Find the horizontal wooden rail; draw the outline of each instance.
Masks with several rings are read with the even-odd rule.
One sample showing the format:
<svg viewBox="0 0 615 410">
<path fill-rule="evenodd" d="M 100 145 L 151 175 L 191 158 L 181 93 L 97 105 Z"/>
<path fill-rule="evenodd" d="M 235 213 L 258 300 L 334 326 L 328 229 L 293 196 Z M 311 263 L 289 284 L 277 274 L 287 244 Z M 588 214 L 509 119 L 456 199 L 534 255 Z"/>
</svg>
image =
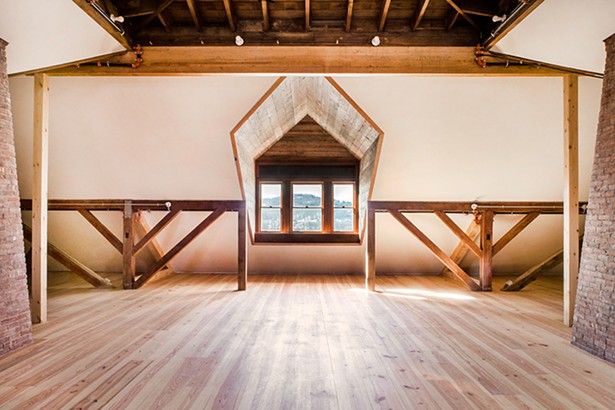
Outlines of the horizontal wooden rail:
<svg viewBox="0 0 615 410">
<path fill-rule="evenodd" d="M 525 214 L 533 212 L 537 212 L 543 214 L 563 214 L 563 202 L 457 202 L 435 201 L 369 201 L 368 208 L 377 212 L 399 211 L 403 212 L 428 213 L 439 211 L 450 213 L 467 213 L 487 211 L 492 211 L 496 213 L 519 214 Z M 579 206 L 580 212 L 585 208 L 586 202 L 580 202 Z"/>
<path fill-rule="evenodd" d="M 74 199 L 68 200 L 60 199 L 48 200 L 48 209 L 51 211 L 78 211 L 84 209 L 89 210 L 124 211 L 126 202 L 130 201 L 134 212 L 141 211 L 169 211 L 173 210 L 190 211 L 214 211 L 221 208 L 228 212 L 239 211 L 245 209 L 245 202 L 242 200 L 145 200 L 123 199 Z M 21 199 L 21 210 L 32 210 L 32 200 L 28 199 Z"/>
</svg>

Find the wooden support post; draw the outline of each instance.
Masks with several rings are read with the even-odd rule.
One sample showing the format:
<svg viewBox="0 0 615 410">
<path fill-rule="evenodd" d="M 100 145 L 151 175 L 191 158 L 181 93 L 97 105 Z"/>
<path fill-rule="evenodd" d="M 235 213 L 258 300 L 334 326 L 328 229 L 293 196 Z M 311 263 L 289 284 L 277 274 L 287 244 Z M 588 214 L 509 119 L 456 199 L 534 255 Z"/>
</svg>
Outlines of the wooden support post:
<svg viewBox="0 0 615 410">
<path fill-rule="evenodd" d="M 481 224 L 481 233 L 480 240 L 482 252 L 480 259 L 480 267 L 479 276 L 481 289 L 484 291 L 490 291 L 492 288 L 492 269 L 493 247 L 493 225 L 494 215 L 493 211 L 484 211 L 482 215 Z"/>
<path fill-rule="evenodd" d="M 123 219 L 123 234 L 122 238 L 123 244 L 123 285 L 124 289 L 132 289 L 135 281 L 135 270 L 136 272 L 135 256 L 133 252 L 134 241 L 133 216 L 132 201 L 126 201 L 124 206 Z"/>
<path fill-rule="evenodd" d="M 578 201 L 579 197 L 578 190 L 578 75 L 565 75 L 564 80 L 564 200 L 564 258 L 563 262 L 564 282 L 563 321 L 566 326 L 572 326 L 574 313 L 579 265 L 579 216 Z"/>
<path fill-rule="evenodd" d="M 376 262 L 375 223 L 375 210 L 368 206 L 367 215 L 367 238 L 366 251 L 365 274 L 366 275 L 365 282 L 366 291 L 375 291 L 376 269 Z"/>
<path fill-rule="evenodd" d="M 238 290 L 242 291 L 247 289 L 247 276 L 248 272 L 247 265 L 247 260 L 248 256 L 247 251 L 246 219 L 246 209 L 245 206 L 238 210 Z"/>
<path fill-rule="evenodd" d="M 32 224 L 33 229 L 32 242 L 32 295 L 31 306 L 32 322 L 37 323 L 43 323 L 47 321 L 47 256 L 48 194 L 48 134 L 49 112 L 49 88 L 47 74 L 36 74 L 34 80 L 34 114 L 33 159 Z"/>
</svg>

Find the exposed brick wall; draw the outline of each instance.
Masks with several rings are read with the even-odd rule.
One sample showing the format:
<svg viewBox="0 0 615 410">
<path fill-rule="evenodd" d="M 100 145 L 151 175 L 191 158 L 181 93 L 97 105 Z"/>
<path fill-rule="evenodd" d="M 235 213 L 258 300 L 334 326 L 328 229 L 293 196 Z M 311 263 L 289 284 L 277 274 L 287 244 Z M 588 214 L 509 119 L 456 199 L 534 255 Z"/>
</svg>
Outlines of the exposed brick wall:
<svg viewBox="0 0 615 410">
<path fill-rule="evenodd" d="M 0 219 L 1 223 L 0 232 L 0 355 L 31 342 L 32 334 L 24 252 L 24 247 L 17 177 L 13 129 L 6 61 L 6 42 L 0 38 Z"/>
<path fill-rule="evenodd" d="M 595 355 L 615 363 L 615 34 L 606 40 L 607 56 L 597 137 L 589 198 L 588 213 L 585 225 L 585 233 L 579 277 L 579 282 L 572 336 L 573 344 Z"/>
</svg>

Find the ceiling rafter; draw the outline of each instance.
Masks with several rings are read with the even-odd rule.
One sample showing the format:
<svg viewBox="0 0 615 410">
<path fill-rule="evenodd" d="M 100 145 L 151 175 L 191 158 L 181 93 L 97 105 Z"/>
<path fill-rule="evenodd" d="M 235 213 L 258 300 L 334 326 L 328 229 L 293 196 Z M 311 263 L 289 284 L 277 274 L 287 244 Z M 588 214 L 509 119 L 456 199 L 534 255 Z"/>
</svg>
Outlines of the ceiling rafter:
<svg viewBox="0 0 615 410">
<path fill-rule="evenodd" d="M 173 0 L 162 0 L 158 5 L 154 13 L 149 15 L 136 27 L 135 31 L 139 32 L 142 30 L 150 23 L 155 19 L 175 1 Z"/>
<path fill-rule="evenodd" d="M 171 32 L 171 22 L 164 17 L 162 13 L 158 15 L 158 19 L 163 26 L 166 32 L 169 33 Z"/>
<path fill-rule="evenodd" d="M 229 25 L 231 31 L 235 32 L 236 30 L 236 25 L 235 18 L 233 14 L 231 0 L 223 0 L 225 10 Z"/>
<path fill-rule="evenodd" d="M 420 24 L 425 14 L 427 8 L 430 2 L 430 0 L 419 0 L 419 1 L 416 7 L 412 22 L 412 30 L 416 30 Z"/>
<path fill-rule="evenodd" d="M 309 31 L 310 29 L 311 20 L 310 13 L 311 6 L 310 5 L 310 0 L 305 0 L 305 31 Z"/>
<path fill-rule="evenodd" d="M 195 0 L 186 0 L 191 16 L 196 28 L 198 32 L 202 31 L 202 28 L 200 14 Z"/>
<path fill-rule="evenodd" d="M 348 34 L 351 31 L 352 19 L 353 14 L 354 0 L 348 0 L 347 10 L 345 26 L 345 30 Z"/>
<path fill-rule="evenodd" d="M 451 0 L 446 0 L 449 5 L 454 9 L 473 27 L 479 32 L 481 32 L 482 31 L 480 27 L 462 8 L 457 5 L 455 1 Z"/>
<path fill-rule="evenodd" d="M 379 22 L 378 29 L 378 31 L 383 31 L 386 23 L 386 21 L 389 11 L 391 0 L 384 0 L 383 3 L 381 15 Z"/>
<path fill-rule="evenodd" d="M 269 31 L 270 27 L 269 15 L 268 6 L 268 1 L 266 0 L 261 0 L 261 4 L 263 20 L 263 30 L 265 31 Z"/>
</svg>

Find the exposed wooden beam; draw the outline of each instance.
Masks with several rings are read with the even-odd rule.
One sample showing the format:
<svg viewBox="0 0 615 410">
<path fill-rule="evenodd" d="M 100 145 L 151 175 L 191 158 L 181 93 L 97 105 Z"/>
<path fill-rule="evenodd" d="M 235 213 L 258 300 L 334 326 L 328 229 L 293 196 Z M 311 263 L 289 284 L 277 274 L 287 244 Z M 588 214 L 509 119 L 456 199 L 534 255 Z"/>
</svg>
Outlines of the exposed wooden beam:
<svg viewBox="0 0 615 410">
<path fill-rule="evenodd" d="M 311 10 L 310 0 L 304 0 L 305 6 L 305 31 L 309 31 L 311 26 L 311 25 L 310 8 Z"/>
<path fill-rule="evenodd" d="M 170 23 L 163 15 L 162 13 L 158 15 L 158 19 L 163 26 L 166 32 L 169 33 L 171 32 L 171 28 Z"/>
<path fill-rule="evenodd" d="M 479 266 L 479 270 L 480 286 L 483 291 L 490 291 L 492 288 L 492 265 L 493 253 L 492 249 L 493 241 L 493 231 L 494 211 L 486 211 L 482 213 L 481 222 L 481 229 L 480 240 L 482 253 L 480 257 Z"/>
<path fill-rule="evenodd" d="M 162 0 L 158 5 L 154 13 L 149 15 L 142 20 L 138 26 L 137 24 L 135 31 L 138 32 L 142 30 L 147 26 L 172 4 L 176 0 Z"/>
<path fill-rule="evenodd" d="M 563 262 L 564 256 L 564 249 L 560 249 L 560 250 L 551 255 L 547 258 L 536 265 L 531 267 L 513 281 L 507 281 L 501 289 L 503 291 L 517 291 L 521 290 L 535 280 L 542 274 L 547 272 L 554 268 Z M 583 235 L 579 235 L 579 248 L 582 244 Z"/>
<path fill-rule="evenodd" d="M 516 224 L 499 239 L 493 246 L 493 257 L 498 253 L 520 233 L 533 221 L 541 214 L 538 212 L 531 212 L 525 216 Z"/>
<path fill-rule="evenodd" d="M 157 271 L 161 269 L 194 240 L 206 229 L 220 217 L 225 213 L 225 209 L 219 208 L 214 211 L 209 215 L 160 259 L 147 269 L 139 278 L 135 283 L 133 287 L 142 287 Z"/>
<path fill-rule="evenodd" d="M 461 242 L 479 258 L 482 256 L 482 252 L 480 248 L 474 241 L 474 239 L 470 238 L 445 212 L 438 210 L 434 213 L 455 235 L 459 238 Z"/>
<path fill-rule="evenodd" d="M 136 259 L 133 251 L 134 241 L 134 215 L 131 201 L 126 201 L 124 208 L 123 217 L 122 253 L 123 259 L 123 289 L 132 289 L 135 281 L 136 265 Z"/>
<path fill-rule="evenodd" d="M 44 74 L 36 74 L 34 78 L 34 111 L 33 144 L 32 229 L 32 297 L 31 306 L 32 322 L 37 323 L 43 323 L 47 321 L 47 275 L 48 211 L 48 145 L 49 137 L 48 133 L 49 121 L 49 89 L 48 76 Z"/>
<path fill-rule="evenodd" d="M 466 246 L 464 241 L 460 241 L 451 254 L 450 257 L 456 264 L 460 265 L 465 257 L 469 251 L 469 248 Z M 468 227 L 465 232 L 465 233 L 473 242 L 479 237 L 480 233 L 480 224 L 473 220 Z M 440 274 L 446 275 L 452 272 L 446 267 L 444 267 Z"/>
<path fill-rule="evenodd" d="M 476 291 L 482 289 L 475 279 L 472 278 L 462 269 L 445 253 L 433 242 L 417 227 L 400 212 L 395 210 L 390 210 L 389 213 L 432 252 L 441 262 L 449 268 L 458 279 L 465 283 L 468 288 Z"/>
<path fill-rule="evenodd" d="M 574 314 L 579 266 L 579 205 L 578 200 L 579 196 L 578 185 L 578 128 L 579 124 L 578 113 L 578 75 L 566 75 L 563 82 L 564 93 L 564 242 L 564 324 L 572 327 Z"/>
<path fill-rule="evenodd" d="M 367 236 L 366 253 L 365 264 L 366 262 L 365 271 L 365 286 L 367 291 L 375 291 L 376 269 L 376 242 L 375 231 L 376 227 L 375 222 L 375 211 L 368 207 L 367 214 L 366 230 Z"/>
<path fill-rule="evenodd" d="M 267 0 L 261 0 L 261 5 L 263 20 L 263 31 L 269 31 L 270 25 L 269 19 L 268 4 Z"/>
<path fill-rule="evenodd" d="M 475 62 L 475 49 L 471 47 L 368 47 L 361 46 L 333 47 L 324 46 L 320 47 L 267 46 L 253 47 L 217 46 L 217 47 L 202 46 L 198 47 L 143 47 L 143 61 L 137 69 L 125 66 L 104 65 L 100 67 L 95 64 L 70 67 L 49 71 L 48 75 L 73 76 L 117 76 L 161 75 L 240 74 L 408 74 L 503 76 L 562 76 L 561 72 L 548 68 L 519 65 L 507 67 L 503 65 L 481 68 Z M 134 53 L 130 52 L 124 57 L 118 57 L 117 61 L 134 60 Z M 347 61 L 354 61 L 351 66 Z"/>
<path fill-rule="evenodd" d="M 425 14 L 427 8 L 429 4 L 430 0 L 419 0 L 416 7 L 413 17 L 412 25 L 412 29 L 415 30 L 418 28 Z"/>
<path fill-rule="evenodd" d="M 110 280 L 101 276 L 66 252 L 62 250 L 50 243 L 48 243 L 48 255 L 69 269 L 74 273 L 89 283 L 96 287 L 113 287 L 113 286 Z M 23 223 L 24 236 L 25 240 L 32 241 L 32 229 Z"/>
<path fill-rule="evenodd" d="M 133 46 L 132 41 L 129 36 L 125 33 L 123 34 L 114 27 L 113 24 L 98 12 L 93 6 L 90 1 L 86 0 L 73 0 L 74 3 L 80 8 L 101 27 L 108 33 L 117 41 L 124 47 L 128 50 L 132 50 Z"/>
<path fill-rule="evenodd" d="M 147 233 L 151 231 L 151 228 L 141 213 L 137 213 L 135 217 L 135 233 L 139 238 L 144 238 Z M 165 253 L 162 247 L 158 241 L 154 237 L 146 246 L 146 247 L 154 258 L 156 260 L 157 260 L 163 257 Z M 170 262 L 166 264 L 169 272 L 170 273 L 174 272 L 174 268 Z M 157 274 L 156 276 L 157 278 L 161 275 Z"/>
<path fill-rule="evenodd" d="M 459 14 L 456 10 L 452 9 L 448 17 L 447 17 L 445 25 L 446 25 L 446 31 L 450 31 L 457 21 L 458 20 Z"/>
<path fill-rule="evenodd" d="M 467 13 L 457 5 L 455 1 L 451 0 L 446 0 L 449 5 L 460 15 L 473 27 L 479 32 L 483 31 L 481 29 Z"/>
<path fill-rule="evenodd" d="M 231 0 L 223 0 L 225 10 L 230 29 L 234 32 L 236 31 L 236 26 L 235 19 L 233 14 Z"/>
<path fill-rule="evenodd" d="M 383 31 L 385 26 L 390 6 L 391 0 L 383 0 L 383 2 L 381 14 L 378 26 L 378 31 Z"/>
<path fill-rule="evenodd" d="M 247 242 L 247 211 L 244 207 L 238 211 L 238 287 L 238 291 L 246 290 L 247 286 L 248 265 Z"/>
<path fill-rule="evenodd" d="M 497 28 L 483 41 L 481 45 L 484 49 L 488 50 L 494 46 L 531 13 L 544 1 L 542 0 L 528 0 L 520 2 L 518 8 Z"/>
<path fill-rule="evenodd" d="M 199 32 L 202 31 L 202 27 L 200 18 L 200 14 L 195 0 L 186 0 L 191 16 L 196 28 Z M 225 0 L 225 4 L 227 0 Z"/>
<path fill-rule="evenodd" d="M 181 210 L 179 209 L 173 209 L 168 213 L 150 230 L 145 234 L 137 244 L 133 247 L 133 251 L 135 255 L 141 251 L 150 241 L 154 240 L 155 236 L 178 216 Z"/>
<path fill-rule="evenodd" d="M 92 212 L 86 209 L 79 209 L 78 212 L 108 241 L 118 252 L 123 253 L 123 246 L 122 241 L 115 236 Z"/>
<path fill-rule="evenodd" d="M 345 30 L 348 34 L 351 31 L 352 21 L 354 2 L 354 0 L 348 0 L 347 10 L 345 26 Z"/>
</svg>

